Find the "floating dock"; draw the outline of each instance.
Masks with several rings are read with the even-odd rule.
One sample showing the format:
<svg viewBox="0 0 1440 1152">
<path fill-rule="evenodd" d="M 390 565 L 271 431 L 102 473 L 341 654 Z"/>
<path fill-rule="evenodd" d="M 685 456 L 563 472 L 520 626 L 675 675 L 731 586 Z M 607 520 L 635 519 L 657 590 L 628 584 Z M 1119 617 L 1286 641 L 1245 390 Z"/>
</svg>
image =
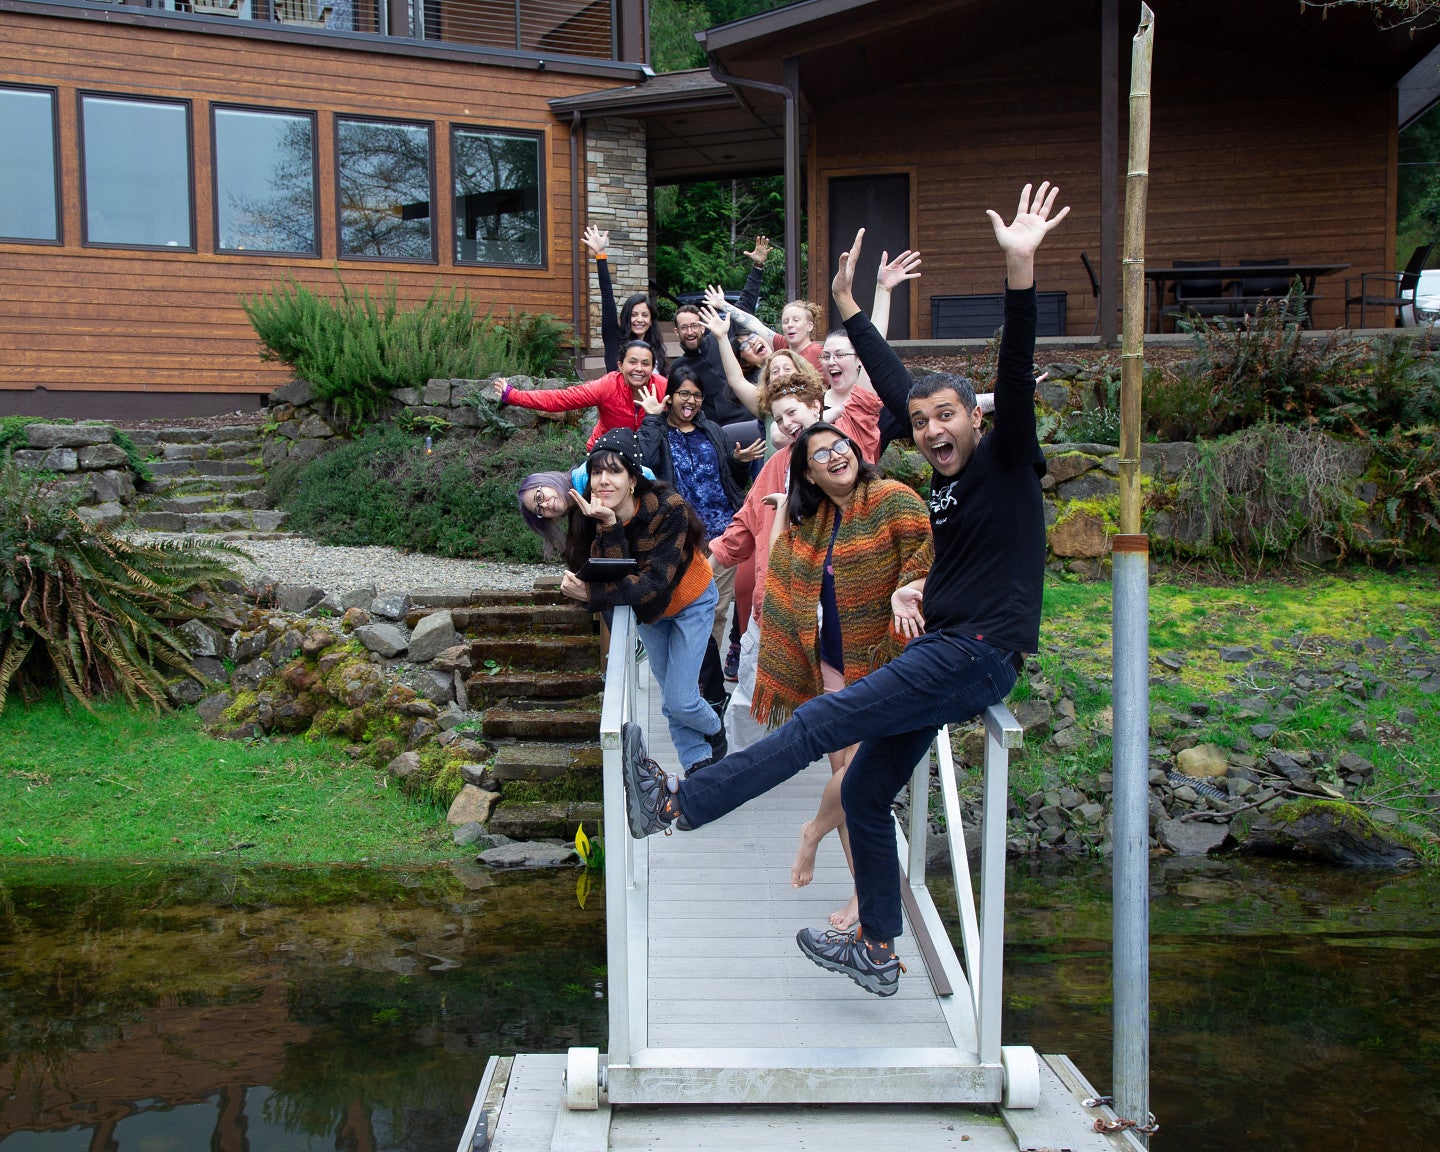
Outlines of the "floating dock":
<svg viewBox="0 0 1440 1152">
<path fill-rule="evenodd" d="M 948 732 L 942 731 L 933 748 L 948 825 L 964 957 L 957 955 L 924 880 L 931 756 L 916 767 L 911 825 L 899 835 L 907 925 L 895 948 L 908 969 L 893 997 L 878 998 L 807 960 L 794 943 L 798 928 L 821 925 L 852 896 L 852 882 L 836 837 L 822 843 L 812 884 L 794 890 L 789 878 L 802 824 L 815 813 L 830 767 L 821 761 L 748 806 L 701 830 L 635 841 L 628 834 L 620 776 L 620 728 L 633 718 L 642 723 L 651 755 L 667 770 L 679 769 L 646 663 L 637 661 L 633 617 L 622 609 L 613 625 L 600 737 L 604 751 L 609 1048 L 491 1058 L 457 1152 L 606 1152 L 623 1149 L 795 1152 L 855 1145 L 921 1150 L 1113 1152 L 1144 1147 L 1130 1130 L 1104 1130 L 1117 1119 L 1067 1058 L 1000 1044 L 1004 858 L 1008 749 L 1019 745 L 1020 729 L 1003 705 L 988 711 L 982 863 L 978 904 L 963 844 Z"/>
</svg>

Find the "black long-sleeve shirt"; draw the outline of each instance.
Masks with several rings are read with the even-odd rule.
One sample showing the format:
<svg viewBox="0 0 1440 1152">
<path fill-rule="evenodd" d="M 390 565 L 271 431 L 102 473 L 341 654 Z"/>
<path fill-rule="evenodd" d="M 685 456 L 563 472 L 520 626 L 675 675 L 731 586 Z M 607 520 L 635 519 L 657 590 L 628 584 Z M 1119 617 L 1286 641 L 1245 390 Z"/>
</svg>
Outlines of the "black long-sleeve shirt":
<svg viewBox="0 0 1440 1152">
<path fill-rule="evenodd" d="M 696 353 L 684 353 L 671 364 L 671 370 L 680 365 L 686 365 L 694 369 L 703 394 L 702 410 L 708 419 L 721 426 L 752 419 L 752 415 L 737 398 L 729 386 L 717 340 L 711 333 L 705 332 Z M 757 308 L 763 277 L 763 267 L 752 266 L 737 305 L 740 310 L 753 314 Z M 730 329 L 732 333 L 738 328 L 733 318 Z"/>
<path fill-rule="evenodd" d="M 619 314 L 615 302 L 612 280 L 609 271 L 608 259 L 596 258 L 596 266 L 601 296 L 601 329 L 605 363 L 607 372 L 617 371 L 620 363 L 620 349 L 623 344 L 635 338 L 629 331 L 622 331 Z M 651 346 L 654 358 L 653 371 L 662 376 L 666 371 L 666 360 L 663 338 L 652 306 L 651 310 L 652 322 L 643 339 Z"/>
<path fill-rule="evenodd" d="M 923 607 L 927 631 L 954 629 L 1008 652 L 1037 651 L 1046 544 L 1041 481 L 1046 467 L 1036 433 L 1033 360 L 1036 326 L 1036 298 L 1034 288 L 1006 292 L 993 421 L 958 476 L 933 476 L 929 500 L 936 555 L 925 584 Z M 844 324 L 875 389 L 898 420 L 909 428 L 908 397 L 913 380 L 899 358 L 862 311 Z"/>
</svg>

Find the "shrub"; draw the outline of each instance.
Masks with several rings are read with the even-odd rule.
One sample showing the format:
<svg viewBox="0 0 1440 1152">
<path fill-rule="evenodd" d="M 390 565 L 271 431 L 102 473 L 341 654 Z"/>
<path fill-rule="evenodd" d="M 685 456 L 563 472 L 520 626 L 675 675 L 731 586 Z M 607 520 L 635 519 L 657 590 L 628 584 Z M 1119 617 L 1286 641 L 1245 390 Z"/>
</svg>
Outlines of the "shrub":
<svg viewBox="0 0 1440 1152">
<path fill-rule="evenodd" d="M 1343 445 L 1321 432 L 1263 422 L 1227 437 L 1198 444 L 1198 458 L 1180 479 L 1176 515 L 1193 525 L 1203 525 L 1202 538 L 1211 539 L 1235 555 L 1288 556 L 1303 546 L 1329 541 L 1343 553 L 1353 542 L 1352 526 L 1364 505 L 1344 491 L 1347 455 Z"/>
<path fill-rule="evenodd" d="M 391 426 L 372 428 L 354 440 L 307 464 L 280 471 L 272 480 L 271 492 L 291 515 L 291 526 L 325 544 L 382 545 L 445 556 L 538 562 L 542 555 L 541 540 L 521 521 L 514 496 L 520 478 L 532 471 L 567 470 L 584 456 L 584 434 L 575 428 L 550 426 L 500 443 L 474 438 L 435 441 L 431 454 L 424 451 L 423 438 Z"/>
<path fill-rule="evenodd" d="M 204 606 L 218 581 L 235 577 L 224 557 L 241 553 L 227 546 L 187 543 L 133 544 L 105 531 L 88 527 L 75 513 L 73 501 L 7 460 L 0 462 L 0 711 L 12 682 L 26 688 L 54 681 L 67 697 L 83 702 L 118 691 L 129 701 L 165 705 L 164 668 L 196 677 L 185 640 L 174 631 L 177 624 L 207 615 Z"/>
<path fill-rule="evenodd" d="M 570 337 L 568 327 L 553 316 L 521 313 L 499 321 L 490 313 L 478 318 L 466 291 L 436 289 L 424 302 L 408 310 L 398 307 L 395 282 L 389 280 L 378 302 L 366 287 L 357 294 L 340 280 L 341 298 L 335 303 L 288 278 L 267 291 L 241 302 L 263 345 L 262 359 L 284 362 L 310 383 L 341 421 L 356 425 L 380 413 L 395 389 L 423 386 L 431 378 L 476 378 L 509 373 L 543 374 L 554 367 Z"/>
</svg>

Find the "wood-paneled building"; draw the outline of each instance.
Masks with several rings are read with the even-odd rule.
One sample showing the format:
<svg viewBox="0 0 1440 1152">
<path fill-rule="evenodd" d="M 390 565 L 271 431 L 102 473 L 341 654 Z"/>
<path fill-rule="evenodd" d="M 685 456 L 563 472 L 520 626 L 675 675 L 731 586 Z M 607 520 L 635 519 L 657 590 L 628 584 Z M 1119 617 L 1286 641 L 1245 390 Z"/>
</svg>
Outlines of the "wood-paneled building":
<svg viewBox="0 0 1440 1152">
<path fill-rule="evenodd" d="M 79 0 L 0 0 L 0 411 L 79 416 L 172 415 L 252 406 L 289 373 L 263 361 L 239 300 L 288 277 L 333 296 L 337 273 L 355 289 L 395 284 L 400 301 L 422 300 L 437 286 L 466 288 L 479 306 L 573 315 L 584 267 L 576 260 L 577 172 L 585 152 L 576 124 L 558 119 L 546 103 L 553 98 L 644 79 L 647 44 L 645 0 L 393 0 L 167 0 L 114 4 Z"/>
</svg>

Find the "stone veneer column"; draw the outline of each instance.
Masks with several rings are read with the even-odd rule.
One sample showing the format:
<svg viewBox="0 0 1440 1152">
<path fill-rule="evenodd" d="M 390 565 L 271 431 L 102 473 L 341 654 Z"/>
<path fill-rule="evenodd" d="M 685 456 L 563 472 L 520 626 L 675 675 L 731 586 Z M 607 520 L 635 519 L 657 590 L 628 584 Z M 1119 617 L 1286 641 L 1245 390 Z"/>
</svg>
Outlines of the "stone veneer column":
<svg viewBox="0 0 1440 1152">
<path fill-rule="evenodd" d="M 617 118 L 597 118 L 586 122 L 586 223 L 610 232 L 610 269 L 618 305 L 633 292 L 646 290 L 650 266 L 649 191 L 647 169 L 646 131 L 643 122 Z M 602 351 L 598 286 L 592 257 L 586 248 L 586 304 L 589 323 L 589 350 L 597 354 Z"/>
</svg>

